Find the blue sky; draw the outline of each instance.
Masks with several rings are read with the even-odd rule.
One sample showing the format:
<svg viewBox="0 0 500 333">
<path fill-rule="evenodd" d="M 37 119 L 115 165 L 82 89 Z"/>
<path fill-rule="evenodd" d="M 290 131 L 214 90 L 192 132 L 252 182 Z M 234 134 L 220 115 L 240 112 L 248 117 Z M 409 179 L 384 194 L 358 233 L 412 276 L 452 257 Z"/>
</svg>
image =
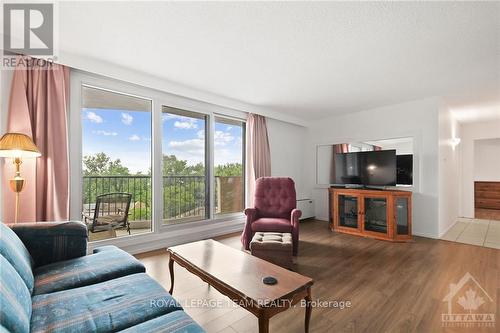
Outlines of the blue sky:
<svg viewBox="0 0 500 333">
<path fill-rule="evenodd" d="M 139 172 L 147 173 L 151 164 L 151 113 L 147 112 L 137 111 L 106 109 L 94 109 L 84 108 L 82 112 L 83 124 L 82 128 L 83 136 L 82 144 L 83 148 L 83 155 L 90 155 L 100 152 L 104 152 L 113 159 L 120 159 L 123 165 L 129 168 L 132 173 Z M 163 154 L 176 155 L 178 159 L 187 160 L 189 164 L 204 162 L 204 141 L 205 135 L 204 131 L 205 123 L 204 119 L 197 119 L 164 113 L 162 121 L 163 134 L 162 145 Z M 241 162 L 242 150 L 242 127 L 231 125 L 216 122 L 214 142 L 215 146 L 214 157 L 216 165 Z"/>
</svg>

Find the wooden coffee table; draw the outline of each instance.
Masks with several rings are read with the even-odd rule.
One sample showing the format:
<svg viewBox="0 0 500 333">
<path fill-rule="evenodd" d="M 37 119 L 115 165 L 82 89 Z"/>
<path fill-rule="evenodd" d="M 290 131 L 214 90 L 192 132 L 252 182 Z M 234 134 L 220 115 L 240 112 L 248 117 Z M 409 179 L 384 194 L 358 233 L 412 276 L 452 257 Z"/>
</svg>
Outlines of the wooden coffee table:
<svg viewBox="0 0 500 333">
<path fill-rule="evenodd" d="M 269 332 L 269 318 L 289 308 L 302 300 L 306 300 L 305 319 L 305 332 L 309 332 L 309 325 L 312 309 L 311 304 L 311 287 L 313 283 L 312 279 L 285 269 L 253 256 L 247 253 L 230 247 L 213 240 L 205 240 L 167 248 L 170 255 L 169 264 L 171 283 L 170 294 L 173 294 L 174 282 L 174 271 L 173 266 L 174 262 L 185 268 L 250 312 L 257 316 L 259 324 L 259 333 L 265 333 Z M 275 285 L 264 285 L 261 278 L 273 275 L 279 282 Z"/>
</svg>

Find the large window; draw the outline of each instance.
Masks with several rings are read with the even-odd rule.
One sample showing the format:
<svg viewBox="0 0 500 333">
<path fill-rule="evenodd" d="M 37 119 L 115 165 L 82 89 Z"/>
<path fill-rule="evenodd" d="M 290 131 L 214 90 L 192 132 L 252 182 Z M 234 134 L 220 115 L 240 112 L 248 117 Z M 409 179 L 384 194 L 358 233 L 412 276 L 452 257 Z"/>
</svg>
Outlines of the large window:
<svg viewBox="0 0 500 333">
<path fill-rule="evenodd" d="M 73 177 L 71 185 L 72 197 L 79 199 L 71 202 L 71 217 L 85 220 L 89 230 L 89 240 L 95 241 L 182 229 L 191 222 L 200 221 L 211 223 L 215 220 L 233 218 L 235 214 L 242 214 L 245 200 L 244 161 L 245 122 L 239 119 L 244 114 L 212 105 L 113 80 L 77 73 L 72 78 L 72 103 L 70 118 L 71 130 L 76 133 L 81 130 L 81 141 L 71 136 L 71 173 L 81 170 L 81 177 Z M 81 143 L 81 150 L 73 147 Z"/>
<path fill-rule="evenodd" d="M 82 189 L 83 217 L 89 228 L 90 241 L 148 232 L 152 230 L 151 152 L 152 124 L 151 110 L 152 104 L 150 100 L 88 86 L 83 86 L 81 115 L 82 123 L 82 170 L 83 174 Z"/>
<path fill-rule="evenodd" d="M 207 198 L 208 184 L 206 174 L 207 142 L 206 137 L 208 116 L 201 114 L 168 107 L 163 107 L 162 112 L 162 165 L 163 187 L 163 224 L 202 220 L 208 218 L 208 202 Z"/>
<path fill-rule="evenodd" d="M 242 212 L 244 208 L 244 195 L 245 191 L 244 184 L 244 149 L 245 127 L 242 121 L 221 117 L 215 117 L 214 146 L 214 183 L 215 187 L 214 196 L 214 214 L 217 216 L 234 213 Z"/>
</svg>

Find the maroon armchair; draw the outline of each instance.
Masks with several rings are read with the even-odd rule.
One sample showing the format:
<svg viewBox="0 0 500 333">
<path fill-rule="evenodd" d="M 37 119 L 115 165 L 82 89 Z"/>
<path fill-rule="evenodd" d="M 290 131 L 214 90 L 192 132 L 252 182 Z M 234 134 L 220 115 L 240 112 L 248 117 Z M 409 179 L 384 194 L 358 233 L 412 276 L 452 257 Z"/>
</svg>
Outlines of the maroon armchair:
<svg viewBox="0 0 500 333">
<path fill-rule="evenodd" d="M 294 181 L 290 178 L 268 177 L 262 177 L 256 180 L 254 203 L 255 208 L 249 208 L 245 209 L 245 213 L 247 220 L 240 240 L 247 251 L 252 238 L 255 232 L 276 232 L 291 233 L 293 241 L 293 255 L 296 256 L 298 252 L 299 228 L 299 219 L 302 214 L 300 210 L 296 209 L 296 195 Z"/>
</svg>

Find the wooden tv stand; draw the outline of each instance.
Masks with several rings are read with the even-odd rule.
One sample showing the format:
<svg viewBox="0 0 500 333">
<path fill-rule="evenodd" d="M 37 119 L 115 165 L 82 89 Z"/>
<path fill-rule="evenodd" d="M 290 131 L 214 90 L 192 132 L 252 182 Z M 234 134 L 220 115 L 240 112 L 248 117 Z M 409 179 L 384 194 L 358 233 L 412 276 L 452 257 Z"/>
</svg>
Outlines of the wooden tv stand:
<svg viewBox="0 0 500 333">
<path fill-rule="evenodd" d="M 391 241 L 408 241 L 412 239 L 411 224 L 411 208 L 412 192 L 396 190 L 384 190 L 341 188 L 333 187 L 329 189 L 331 214 L 330 219 L 330 229 L 333 231 Z"/>
</svg>

